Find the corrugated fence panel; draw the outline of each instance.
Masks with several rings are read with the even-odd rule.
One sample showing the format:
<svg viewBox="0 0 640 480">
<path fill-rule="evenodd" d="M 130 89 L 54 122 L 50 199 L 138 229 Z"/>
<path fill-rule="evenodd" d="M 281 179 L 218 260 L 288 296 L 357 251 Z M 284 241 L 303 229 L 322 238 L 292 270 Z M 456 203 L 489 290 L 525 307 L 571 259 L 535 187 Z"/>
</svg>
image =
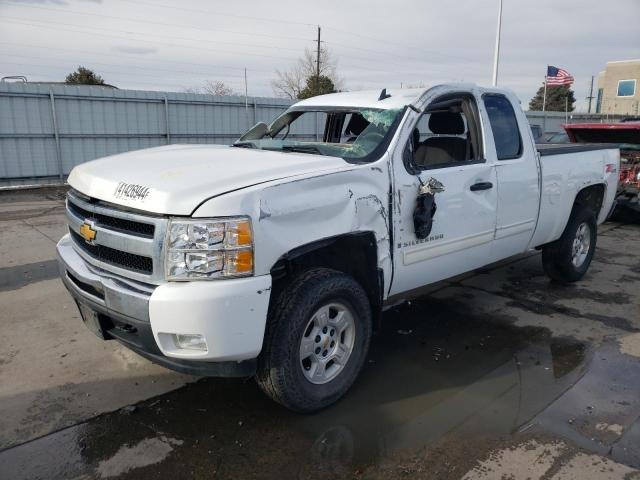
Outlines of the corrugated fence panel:
<svg viewBox="0 0 640 480">
<path fill-rule="evenodd" d="M 230 96 L 226 97 L 188 93 L 124 90 L 95 86 L 79 86 L 59 84 L 0 83 L 0 178 L 4 185 L 51 178 L 64 178 L 74 166 L 93 159 L 122 152 L 173 143 L 197 143 L 230 144 L 251 126 L 260 121 L 269 123 L 293 102 L 284 99 Z M 545 118 L 542 112 L 527 112 L 530 123 L 545 126 L 545 132 L 558 132 L 565 121 L 565 114 L 557 112 L 548 112 Z M 314 138 L 317 134 L 322 135 L 321 127 L 322 121 L 309 114 L 291 133 L 299 138 Z M 570 114 L 569 121 L 573 123 L 586 120 L 600 121 L 602 117 L 577 114 Z"/>
<path fill-rule="evenodd" d="M 270 122 L 293 102 L 284 99 L 258 98 L 230 97 L 171 92 L 121 90 L 96 86 L 81 86 L 57 84 L 0 83 L 0 177 L 5 185 L 13 180 L 30 179 L 35 181 L 52 177 L 63 178 L 78 164 L 97 158 L 127 151 L 174 143 L 197 143 L 230 144 L 255 123 L 259 121 Z"/>
</svg>

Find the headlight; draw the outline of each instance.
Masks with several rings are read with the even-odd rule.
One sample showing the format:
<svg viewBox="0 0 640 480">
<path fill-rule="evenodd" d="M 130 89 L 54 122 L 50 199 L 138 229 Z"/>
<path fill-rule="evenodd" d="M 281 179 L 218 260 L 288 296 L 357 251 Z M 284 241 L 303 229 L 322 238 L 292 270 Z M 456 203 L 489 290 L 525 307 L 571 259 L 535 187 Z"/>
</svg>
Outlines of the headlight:
<svg viewBox="0 0 640 480">
<path fill-rule="evenodd" d="M 247 276 L 253 274 L 253 242 L 250 218 L 232 218 L 230 219 L 209 219 L 195 220 L 171 219 L 168 228 L 166 255 L 166 274 L 167 280 L 182 280 L 213 279 L 230 277 Z"/>
</svg>

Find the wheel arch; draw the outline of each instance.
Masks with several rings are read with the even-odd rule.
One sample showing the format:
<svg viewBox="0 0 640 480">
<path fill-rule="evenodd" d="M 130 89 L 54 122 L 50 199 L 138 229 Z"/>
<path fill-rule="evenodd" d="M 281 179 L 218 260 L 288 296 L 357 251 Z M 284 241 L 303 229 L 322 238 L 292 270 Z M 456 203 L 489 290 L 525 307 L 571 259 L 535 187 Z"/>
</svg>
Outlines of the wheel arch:
<svg viewBox="0 0 640 480">
<path fill-rule="evenodd" d="M 606 184 L 602 183 L 596 183 L 582 188 L 577 193 L 574 199 L 572 210 L 572 212 L 576 205 L 581 205 L 586 206 L 592 209 L 597 219 L 599 216 L 604 203 L 606 188 Z"/>
<path fill-rule="evenodd" d="M 378 245 L 375 232 L 371 231 L 360 231 L 324 238 L 295 248 L 281 255 L 270 270 L 273 281 L 273 298 L 293 278 L 303 271 L 311 268 L 322 267 L 337 270 L 352 276 L 363 288 L 367 294 L 375 317 L 375 312 L 379 311 L 382 305 L 384 288 L 384 277 L 382 269 L 378 265 Z"/>
<path fill-rule="evenodd" d="M 592 183 L 576 190 L 572 203 L 570 193 L 565 197 L 567 201 L 566 205 L 560 205 L 557 211 L 553 212 L 549 209 L 546 210 L 547 215 L 552 215 L 555 219 L 553 223 L 546 226 L 541 233 L 536 232 L 537 236 L 542 238 L 535 238 L 531 244 L 532 248 L 540 249 L 555 242 L 557 242 L 569 224 L 577 206 L 586 206 L 592 210 L 597 220 L 605 203 L 606 187 L 605 183 Z"/>
</svg>

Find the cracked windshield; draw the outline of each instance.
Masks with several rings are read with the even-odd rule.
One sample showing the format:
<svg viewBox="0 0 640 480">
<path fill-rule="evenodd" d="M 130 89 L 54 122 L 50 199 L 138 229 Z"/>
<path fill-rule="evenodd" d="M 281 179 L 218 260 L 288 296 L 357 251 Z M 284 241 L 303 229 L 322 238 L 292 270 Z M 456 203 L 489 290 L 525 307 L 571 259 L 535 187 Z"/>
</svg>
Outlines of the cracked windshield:
<svg viewBox="0 0 640 480">
<path fill-rule="evenodd" d="M 296 110 L 287 111 L 279 117 L 268 127 L 264 124 L 258 124 L 241 137 L 233 146 L 240 147 L 290 152 L 310 153 L 356 160 L 365 160 L 390 138 L 401 117 L 402 109 L 386 109 L 314 110 Z"/>
</svg>

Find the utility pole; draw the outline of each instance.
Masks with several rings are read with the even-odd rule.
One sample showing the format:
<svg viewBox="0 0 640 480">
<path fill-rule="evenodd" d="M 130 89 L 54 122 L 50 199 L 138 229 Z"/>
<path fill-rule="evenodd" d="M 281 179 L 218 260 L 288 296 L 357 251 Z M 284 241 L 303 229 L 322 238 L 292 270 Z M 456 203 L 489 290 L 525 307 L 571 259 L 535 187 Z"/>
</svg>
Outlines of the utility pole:
<svg viewBox="0 0 640 480">
<path fill-rule="evenodd" d="M 591 79 L 590 92 L 588 97 L 587 98 L 589 102 L 588 103 L 588 112 L 590 115 L 591 111 L 592 101 L 594 99 L 593 92 L 594 76 L 592 76 Z"/>
<path fill-rule="evenodd" d="M 247 70 L 245 67 L 244 72 L 244 76 L 245 96 L 245 113 L 247 128 L 251 125 L 249 125 L 248 104 L 248 89 L 247 74 Z"/>
<path fill-rule="evenodd" d="M 548 67 L 549 69 L 548 65 L 545 74 L 543 97 L 543 103 L 542 107 L 543 117 L 543 133 L 547 132 L 546 131 L 546 103 L 547 89 L 548 71 Z"/>
<path fill-rule="evenodd" d="M 321 37 L 321 28 L 318 24 L 317 37 L 317 49 L 316 72 L 316 94 L 319 95 L 320 93 L 320 59 Z"/>
<path fill-rule="evenodd" d="M 499 0 L 498 17 L 497 26 L 495 47 L 494 52 L 493 77 L 492 85 L 496 88 L 498 81 L 498 69 L 500 49 L 501 24 L 503 0 Z"/>
</svg>

